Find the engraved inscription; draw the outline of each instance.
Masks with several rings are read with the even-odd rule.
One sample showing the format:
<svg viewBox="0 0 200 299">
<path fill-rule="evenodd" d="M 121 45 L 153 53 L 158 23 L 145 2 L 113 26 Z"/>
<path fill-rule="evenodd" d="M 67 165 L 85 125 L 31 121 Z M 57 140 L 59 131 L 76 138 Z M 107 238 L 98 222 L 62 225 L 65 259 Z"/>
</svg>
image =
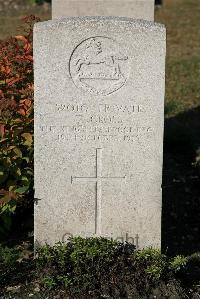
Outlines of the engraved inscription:
<svg viewBox="0 0 200 299">
<path fill-rule="evenodd" d="M 43 135 L 43 137 L 48 134 L 51 134 L 51 138 L 55 137 L 57 141 L 65 141 L 65 140 L 84 143 L 89 141 L 92 142 L 98 141 L 111 142 L 125 142 L 132 143 L 136 140 L 145 135 L 146 139 L 152 136 L 153 132 L 152 128 L 148 126 L 139 126 L 135 127 L 127 126 L 97 126 L 71 125 L 53 126 L 41 125 L 39 128 Z"/>
<path fill-rule="evenodd" d="M 125 104 L 114 104 L 102 103 L 91 105 L 87 103 L 63 103 L 55 104 L 57 115 L 57 120 L 55 125 L 51 125 L 51 121 L 45 125 L 40 124 L 40 130 L 44 138 L 50 135 L 49 138 L 54 138 L 56 141 L 63 142 L 67 141 L 81 143 L 87 143 L 104 142 L 109 143 L 113 142 L 126 143 L 133 143 L 143 137 L 148 140 L 154 133 L 154 129 L 147 123 L 142 126 L 138 126 L 138 119 L 145 113 L 150 113 L 147 106 L 139 104 L 135 99 L 135 104 L 130 104 L 130 100 Z M 49 121 L 53 115 L 49 114 Z M 61 118 L 63 122 L 60 122 Z M 53 117 L 55 117 L 54 113 Z"/>
<path fill-rule="evenodd" d="M 92 94 L 97 95 L 108 95 L 116 91 L 122 87 L 125 83 L 127 79 L 128 75 L 127 66 L 128 60 L 128 56 L 124 54 L 124 50 L 113 39 L 106 37 L 96 36 L 98 37 L 92 37 L 85 40 L 78 45 L 73 52 L 70 58 L 70 74 L 73 81 L 76 86 Z"/>
<path fill-rule="evenodd" d="M 107 104 L 100 104 L 98 107 L 98 108 L 97 112 L 104 113 L 125 113 L 130 114 L 144 112 L 144 107 L 141 105 L 127 105 Z M 66 104 L 62 103 L 64 104 L 56 104 L 56 111 L 60 112 L 75 113 L 80 113 L 80 114 L 89 112 L 91 106 L 84 104 Z"/>
<path fill-rule="evenodd" d="M 103 149 L 101 148 L 97 148 L 96 151 L 96 173 L 95 177 L 81 177 L 71 176 L 71 183 L 76 182 L 95 182 L 96 184 L 96 193 L 95 212 L 95 234 L 100 235 L 101 235 L 101 215 L 102 197 L 102 181 L 108 181 L 112 180 L 117 181 L 121 181 L 126 179 L 126 176 L 120 177 L 103 177 L 102 174 L 102 157 Z"/>
</svg>

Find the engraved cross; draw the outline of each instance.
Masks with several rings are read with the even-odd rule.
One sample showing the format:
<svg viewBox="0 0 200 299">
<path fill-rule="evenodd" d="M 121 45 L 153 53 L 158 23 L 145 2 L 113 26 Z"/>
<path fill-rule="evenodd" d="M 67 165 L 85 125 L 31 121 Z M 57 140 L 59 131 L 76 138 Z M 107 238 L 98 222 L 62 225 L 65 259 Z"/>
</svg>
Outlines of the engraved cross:
<svg viewBox="0 0 200 299">
<path fill-rule="evenodd" d="M 97 148 L 96 151 L 96 176 L 94 177 L 71 177 L 71 183 L 76 182 L 95 182 L 96 184 L 96 192 L 95 211 L 95 234 L 100 235 L 101 235 L 101 215 L 102 197 L 102 182 L 104 181 L 115 180 L 119 181 L 127 179 L 126 178 L 126 176 L 120 177 L 103 177 L 102 174 L 102 152 L 103 152 L 102 148 Z"/>
</svg>

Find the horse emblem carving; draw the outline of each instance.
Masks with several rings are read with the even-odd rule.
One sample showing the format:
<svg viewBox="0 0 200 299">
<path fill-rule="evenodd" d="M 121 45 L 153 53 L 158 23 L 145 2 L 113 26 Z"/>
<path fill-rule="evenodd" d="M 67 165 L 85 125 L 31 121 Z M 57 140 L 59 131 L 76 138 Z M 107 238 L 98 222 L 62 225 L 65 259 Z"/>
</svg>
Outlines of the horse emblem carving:
<svg viewBox="0 0 200 299">
<path fill-rule="evenodd" d="M 123 54 L 119 49 L 119 47 L 112 39 L 104 37 L 93 37 L 81 43 L 75 50 L 72 55 L 70 63 L 70 72 L 75 84 L 76 85 L 90 92 L 90 93 L 107 95 L 113 92 L 122 87 L 126 80 L 121 68 L 121 63 L 128 60 L 128 56 Z"/>
</svg>

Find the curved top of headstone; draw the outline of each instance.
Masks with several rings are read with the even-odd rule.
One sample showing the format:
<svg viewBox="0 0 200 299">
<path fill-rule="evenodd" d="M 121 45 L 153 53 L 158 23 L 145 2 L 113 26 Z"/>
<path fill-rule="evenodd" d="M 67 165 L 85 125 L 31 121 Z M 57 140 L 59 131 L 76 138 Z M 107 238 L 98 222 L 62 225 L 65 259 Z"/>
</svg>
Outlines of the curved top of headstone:
<svg viewBox="0 0 200 299">
<path fill-rule="evenodd" d="M 50 28 L 58 28 L 58 27 L 67 25 L 71 24 L 75 25 L 80 26 L 79 24 L 81 23 L 86 25 L 88 23 L 90 27 L 92 23 L 94 24 L 98 23 L 98 26 L 105 23 L 114 25 L 115 23 L 117 26 L 124 25 L 122 26 L 127 25 L 128 27 L 137 28 L 141 28 L 146 29 L 163 31 L 165 33 L 166 30 L 165 25 L 151 21 L 134 19 L 133 18 L 119 17 L 107 16 L 109 17 L 101 16 L 85 16 L 81 17 L 68 17 L 51 20 L 46 21 L 37 23 L 35 25 L 35 29 L 37 29 L 37 27 L 42 27 L 47 29 Z"/>
</svg>

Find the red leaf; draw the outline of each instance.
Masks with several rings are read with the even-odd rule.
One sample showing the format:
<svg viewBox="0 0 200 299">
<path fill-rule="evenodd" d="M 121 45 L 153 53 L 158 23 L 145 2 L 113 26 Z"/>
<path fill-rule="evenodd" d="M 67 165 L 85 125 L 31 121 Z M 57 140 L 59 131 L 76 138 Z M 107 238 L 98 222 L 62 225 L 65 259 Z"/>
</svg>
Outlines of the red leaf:
<svg viewBox="0 0 200 299">
<path fill-rule="evenodd" d="M 20 109 L 17 111 L 20 115 L 25 116 L 26 115 L 26 111 L 25 110 L 21 108 L 22 109 Z"/>
<path fill-rule="evenodd" d="M 2 90 L 0 90 L 0 97 L 4 97 L 4 94 Z"/>
<path fill-rule="evenodd" d="M 4 124 L 0 124 L 0 132 L 2 139 L 4 137 L 5 133 L 5 125 Z"/>
<path fill-rule="evenodd" d="M 11 72 L 11 68 L 10 67 L 6 65 L 7 66 L 2 66 L 1 69 L 2 72 L 6 74 L 4 75 L 7 75 Z"/>
<path fill-rule="evenodd" d="M 33 57 L 31 55 L 27 55 L 26 58 L 28 60 L 32 62 L 33 61 Z"/>
<path fill-rule="evenodd" d="M 31 107 L 32 102 L 31 101 L 30 99 L 26 99 L 24 102 L 24 103 L 28 108 Z"/>
<path fill-rule="evenodd" d="M 0 206 L 5 204 L 9 202 L 10 200 L 15 199 L 16 199 L 16 195 L 15 193 L 11 191 L 7 191 L 3 189 L 0 190 L 0 195 L 4 197 L 0 198 Z"/>
<path fill-rule="evenodd" d="M 7 79 L 6 82 L 9 86 L 11 86 L 15 83 L 23 79 L 24 78 L 18 78 L 20 77 L 16 78 Z"/>
<path fill-rule="evenodd" d="M 19 36 L 15 36 L 16 39 L 20 41 L 22 41 L 26 43 L 27 43 L 27 39 L 23 36 L 21 35 L 17 35 Z"/>
<path fill-rule="evenodd" d="M 31 45 L 28 43 L 26 43 L 24 47 L 23 47 L 26 52 L 29 52 L 31 49 Z"/>
</svg>

